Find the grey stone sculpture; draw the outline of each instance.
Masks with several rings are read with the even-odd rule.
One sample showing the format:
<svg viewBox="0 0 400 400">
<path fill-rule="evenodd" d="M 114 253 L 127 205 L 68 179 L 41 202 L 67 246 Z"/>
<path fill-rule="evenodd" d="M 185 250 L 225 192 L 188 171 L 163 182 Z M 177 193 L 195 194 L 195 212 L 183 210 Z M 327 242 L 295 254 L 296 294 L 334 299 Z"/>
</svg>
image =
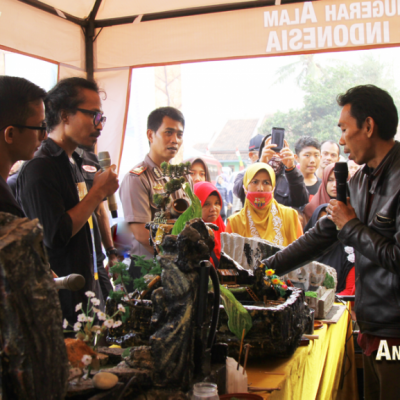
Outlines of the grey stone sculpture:
<svg viewBox="0 0 400 400">
<path fill-rule="evenodd" d="M 1 388 L 0 397 L 4 400 L 65 399 L 68 371 L 68 363 L 62 328 L 62 315 L 57 291 L 55 287 L 43 245 L 42 229 L 36 220 L 21 219 L 6 213 L 0 213 L 0 306 Z"/>
</svg>

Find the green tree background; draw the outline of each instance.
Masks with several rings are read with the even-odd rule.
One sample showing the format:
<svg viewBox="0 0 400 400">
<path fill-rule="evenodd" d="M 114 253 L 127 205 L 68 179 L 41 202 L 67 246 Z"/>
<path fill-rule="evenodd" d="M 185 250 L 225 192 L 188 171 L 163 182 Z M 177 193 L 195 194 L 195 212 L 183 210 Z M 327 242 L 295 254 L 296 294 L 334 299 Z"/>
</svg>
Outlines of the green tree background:
<svg viewBox="0 0 400 400">
<path fill-rule="evenodd" d="M 304 107 L 297 109 L 291 109 L 287 112 L 278 111 L 266 119 L 259 129 L 259 133 L 265 135 L 271 132 L 272 127 L 285 127 L 285 137 L 293 150 L 295 142 L 302 136 L 312 136 L 317 138 L 321 141 L 330 139 L 338 142 L 340 137 L 340 130 L 337 126 L 341 108 L 337 104 L 336 99 L 337 95 L 343 93 L 351 87 L 364 84 L 373 84 L 388 91 L 393 98 L 398 109 L 400 104 L 400 93 L 396 86 L 393 68 L 380 61 L 378 57 L 371 54 L 362 57 L 358 64 L 333 61 L 323 66 L 317 63 L 315 55 L 305 55 L 299 56 L 298 60 L 282 68 L 275 83 L 278 84 L 289 78 L 294 78 L 296 83 L 304 92 Z M 290 96 L 290 92 L 285 95 Z"/>
</svg>

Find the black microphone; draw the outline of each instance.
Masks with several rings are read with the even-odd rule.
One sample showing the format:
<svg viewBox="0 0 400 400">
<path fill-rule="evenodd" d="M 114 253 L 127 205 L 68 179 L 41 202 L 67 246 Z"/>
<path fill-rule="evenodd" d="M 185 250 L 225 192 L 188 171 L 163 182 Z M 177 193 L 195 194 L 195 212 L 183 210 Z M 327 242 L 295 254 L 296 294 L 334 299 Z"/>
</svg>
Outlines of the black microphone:
<svg viewBox="0 0 400 400">
<path fill-rule="evenodd" d="M 85 279 L 82 275 L 76 274 L 72 274 L 67 276 L 63 277 L 54 278 L 55 285 L 57 289 L 66 289 L 72 291 L 77 291 L 83 288 L 85 284 Z"/>
<path fill-rule="evenodd" d="M 347 187 L 348 171 L 348 167 L 346 162 L 337 162 L 336 164 L 335 162 L 334 173 L 336 181 L 336 186 L 337 194 L 336 199 L 339 201 L 344 202 L 342 203 L 347 204 Z"/>
<path fill-rule="evenodd" d="M 111 161 L 109 152 L 105 151 L 103 152 L 99 152 L 98 156 L 100 165 L 103 171 L 107 170 L 111 165 Z M 118 210 L 118 208 L 115 196 L 113 193 L 112 195 L 107 198 L 110 211 L 113 218 L 118 218 L 117 208 Z"/>
</svg>

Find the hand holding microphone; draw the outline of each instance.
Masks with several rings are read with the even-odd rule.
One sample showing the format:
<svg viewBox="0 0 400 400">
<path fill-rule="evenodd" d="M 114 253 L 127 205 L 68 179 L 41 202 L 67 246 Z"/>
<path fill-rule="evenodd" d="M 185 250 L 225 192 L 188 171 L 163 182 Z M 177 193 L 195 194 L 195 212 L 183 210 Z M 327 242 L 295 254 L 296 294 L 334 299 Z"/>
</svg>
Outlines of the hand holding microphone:
<svg viewBox="0 0 400 400">
<path fill-rule="evenodd" d="M 327 214 L 327 218 L 333 221 L 340 230 L 346 223 L 352 219 L 357 218 L 357 216 L 354 209 L 351 205 L 348 197 L 347 196 L 347 188 L 348 170 L 347 163 L 343 162 L 335 162 L 334 172 L 336 180 L 336 185 L 337 195 L 336 200 L 330 200 L 329 204 L 326 209 Z"/>
<path fill-rule="evenodd" d="M 100 187 L 104 193 L 104 197 L 107 197 L 108 203 L 109 208 L 111 212 L 113 218 L 118 218 L 117 208 L 117 204 L 114 193 L 119 188 L 118 177 L 114 170 L 116 166 L 111 164 L 109 152 L 100 152 L 98 156 L 100 165 L 103 172 L 97 172 L 93 182 L 93 186 Z"/>
</svg>

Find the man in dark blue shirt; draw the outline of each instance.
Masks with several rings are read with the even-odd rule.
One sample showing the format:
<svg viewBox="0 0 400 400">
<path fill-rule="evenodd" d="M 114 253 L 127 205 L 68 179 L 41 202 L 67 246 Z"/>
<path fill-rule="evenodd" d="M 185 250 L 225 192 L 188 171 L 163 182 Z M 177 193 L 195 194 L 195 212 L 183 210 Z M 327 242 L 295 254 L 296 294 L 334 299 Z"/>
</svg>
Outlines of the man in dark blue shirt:
<svg viewBox="0 0 400 400">
<path fill-rule="evenodd" d="M 85 286 L 81 291 L 73 292 L 61 289 L 59 293 L 63 316 L 72 324 L 76 322 L 76 306 L 82 303 L 85 308 L 88 300 L 84 293 L 90 291 L 95 292 L 97 297 L 102 300 L 98 279 L 96 255 L 92 223 L 93 213 L 103 199 L 118 190 L 118 179 L 112 168 L 104 172 L 99 171 L 94 178 L 92 188 L 88 192 L 82 172 L 82 159 L 75 151 L 78 145 L 93 146 L 100 135 L 105 121 L 101 108 L 101 102 L 97 85 L 93 82 L 80 78 L 71 78 L 60 81 L 45 97 L 46 119 L 49 135 L 33 159 L 23 165 L 17 183 L 17 196 L 27 216 L 31 218 L 38 218 L 44 229 L 44 243 L 47 249 L 52 270 L 59 276 L 65 276 L 74 273 L 84 275 L 86 282 Z"/>
<path fill-rule="evenodd" d="M 20 217 L 24 217 L 24 213 L 19 205 L 16 201 L 9 187 L 6 182 L 10 171 L 14 163 L 20 160 L 30 160 L 46 135 L 46 129 L 44 123 L 45 118 L 43 100 L 46 94 L 44 90 L 24 78 L 5 76 L 0 76 L 0 187 L 0 211 L 10 213 Z"/>
</svg>

